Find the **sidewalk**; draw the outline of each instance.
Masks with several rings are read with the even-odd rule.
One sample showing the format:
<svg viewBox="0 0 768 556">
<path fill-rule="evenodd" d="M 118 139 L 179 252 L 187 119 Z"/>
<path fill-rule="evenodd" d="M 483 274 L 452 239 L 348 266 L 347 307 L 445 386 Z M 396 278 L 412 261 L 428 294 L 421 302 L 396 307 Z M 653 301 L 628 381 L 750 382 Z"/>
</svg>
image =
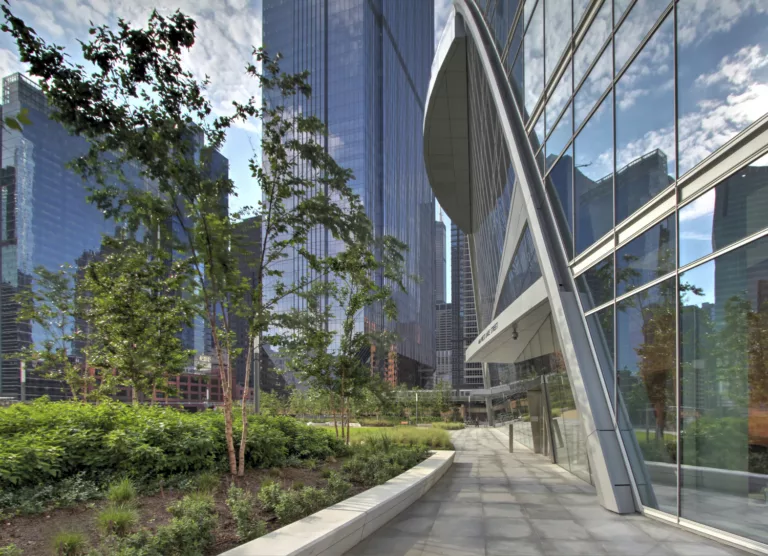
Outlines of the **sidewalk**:
<svg viewBox="0 0 768 556">
<path fill-rule="evenodd" d="M 501 435 L 488 428 L 470 428 L 452 433 L 457 452 L 453 468 L 419 501 L 349 552 L 346 556 L 540 556 L 544 555 L 573 556 L 611 555 L 622 556 L 709 556 L 742 555 L 746 553 L 639 515 L 621 516 L 605 510 L 597 503 L 594 488 L 554 464 L 520 446 L 521 450 L 510 455 Z"/>
</svg>

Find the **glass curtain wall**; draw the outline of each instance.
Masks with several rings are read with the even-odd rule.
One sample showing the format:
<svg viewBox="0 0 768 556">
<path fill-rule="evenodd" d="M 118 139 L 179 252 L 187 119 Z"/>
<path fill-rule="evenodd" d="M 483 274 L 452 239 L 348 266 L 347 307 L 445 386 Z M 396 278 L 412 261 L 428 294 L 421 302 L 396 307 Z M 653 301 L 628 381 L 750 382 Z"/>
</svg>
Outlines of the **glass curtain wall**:
<svg viewBox="0 0 768 556">
<path fill-rule="evenodd" d="M 756 1 L 711 3 L 703 0 L 572 0 L 529 0 L 518 2 L 490 1 L 483 7 L 530 141 L 565 255 L 577 265 L 581 254 L 603 252 L 598 262 L 576 276 L 577 292 L 644 505 L 768 544 L 768 358 L 762 343 L 767 336 L 765 299 L 768 294 L 768 221 L 764 218 L 768 194 L 768 160 L 743 155 L 742 167 L 715 184 L 700 183 L 698 171 L 715 152 L 746 153 L 746 130 L 765 117 L 768 107 L 768 3 Z M 573 466 L 564 417 L 568 411 L 555 407 L 568 396 L 552 397 L 563 382 L 547 378 L 552 414 L 563 437 L 562 447 L 553 426 L 555 451 Z M 668 199 L 664 209 L 651 212 L 660 198 Z M 604 240 L 618 246 L 606 252 Z"/>
</svg>

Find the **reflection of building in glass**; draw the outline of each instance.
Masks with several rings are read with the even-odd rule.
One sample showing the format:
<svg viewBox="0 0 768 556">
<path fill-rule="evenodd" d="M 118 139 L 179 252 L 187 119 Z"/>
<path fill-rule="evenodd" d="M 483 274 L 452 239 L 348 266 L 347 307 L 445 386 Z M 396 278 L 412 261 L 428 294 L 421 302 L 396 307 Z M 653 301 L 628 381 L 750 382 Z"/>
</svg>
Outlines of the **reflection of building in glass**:
<svg viewBox="0 0 768 556">
<path fill-rule="evenodd" d="M 446 248 L 446 227 L 444 222 L 441 220 L 435 222 L 435 300 L 438 305 L 446 302 L 446 258 L 445 254 Z"/>
<path fill-rule="evenodd" d="M 88 262 L 99 256 L 102 236 L 116 233 L 116 222 L 106 219 L 98 209 L 87 201 L 86 182 L 64 166 L 87 150 L 86 140 L 69 134 L 64 127 L 48 118 L 49 110 L 44 95 L 35 84 L 20 74 L 15 74 L 3 79 L 3 116 L 14 116 L 26 107 L 31 123 L 19 131 L 2 128 L 2 166 L 0 198 L 1 229 L 0 254 L 2 273 L 0 288 L 0 343 L 2 359 L 0 370 L 0 395 L 20 396 L 20 366 L 18 361 L 7 356 L 31 342 L 40 341 L 42 332 L 17 321 L 17 305 L 14 299 L 20 288 L 31 284 L 35 269 L 41 266 L 53 271 L 64 265 L 71 265 L 80 272 Z M 199 318 L 181 333 L 184 347 L 210 354 L 210 342 L 203 319 Z M 58 381 L 45 380 L 28 373 L 26 395 L 31 398 L 47 394 L 55 399 L 69 394 Z M 152 186 L 140 177 L 135 167 L 125 167 L 124 172 L 133 185 L 151 190 Z M 227 172 L 227 160 L 219 153 L 213 153 L 212 172 Z M 81 359 L 82 345 L 74 345 L 72 356 Z"/>
<path fill-rule="evenodd" d="M 435 358 L 434 197 L 428 185 L 422 162 L 422 123 L 433 47 L 433 4 L 429 2 L 403 2 L 395 0 L 325 0 L 317 2 L 286 2 L 279 0 L 267 0 L 263 3 L 264 43 L 269 52 L 282 54 L 281 69 L 291 72 L 309 70 L 312 99 L 294 99 L 297 108 L 318 116 L 329 127 L 324 146 L 343 167 L 351 168 L 355 177 L 349 185 L 361 197 L 378 234 L 390 234 L 407 243 L 410 249 L 406 255 L 407 291 L 396 296 L 399 314 L 397 323 L 385 323 L 380 307 L 369 307 L 359 318 L 358 329 L 368 326 L 394 329 L 399 336 L 393 370 L 396 381 L 416 384 L 430 380 Z M 323 229 L 318 229 L 306 245 L 312 252 L 322 255 L 335 253 L 343 247 Z M 290 254 L 282 263 L 283 281 L 290 283 L 307 273 L 298 254 Z M 301 300 L 290 296 L 279 309 L 301 308 Z M 330 329 L 337 329 L 341 322 L 339 316 L 329 322 Z M 378 356 L 375 360 L 382 366 L 387 358 Z"/>
<path fill-rule="evenodd" d="M 487 420 L 511 422 L 515 440 L 595 485 L 601 505 L 617 513 L 631 513 L 648 507 L 746 539 L 768 552 L 768 519 L 752 505 L 768 487 L 768 234 L 768 161 L 760 135 L 768 129 L 767 6 L 743 3 L 724 26 L 721 12 L 694 0 L 647 2 L 574 1 L 496 2 L 457 0 L 437 49 L 424 126 L 426 171 L 441 206 L 467 240 L 478 313 L 476 337 L 464 351 L 464 361 L 481 366 L 482 389 L 472 395 L 486 402 Z"/>
</svg>

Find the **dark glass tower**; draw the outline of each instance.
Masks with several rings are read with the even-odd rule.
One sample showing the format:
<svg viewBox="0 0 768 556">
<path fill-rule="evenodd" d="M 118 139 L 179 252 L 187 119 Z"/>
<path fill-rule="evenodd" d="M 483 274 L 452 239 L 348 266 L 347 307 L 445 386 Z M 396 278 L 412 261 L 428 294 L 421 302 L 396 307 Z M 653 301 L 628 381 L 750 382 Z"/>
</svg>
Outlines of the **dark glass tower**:
<svg viewBox="0 0 768 556">
<path fill-rule="evenodd" d="M 79 270 L 100 254 L 102 234 L 115 234 L 116 222 L 106 219 L 96 207 L 88 202 L 86 184 L 78 175 L 66 168 L 67 163 L 87 151 L 87 140 L 69 134 L 63 126 L 48 118 L 49 108 L 43 93 L 34 83 L 19 73 L 3 78 L 2 116 L 15 116 L 26 107 L 31 124 L 24 126 L 22 131 L 2 129 L 2 154 L 0 180 L 0 260 L 2 271 L 0 286 L 0 397 L 18 397 L 21 392 L 20 361 L 8 357 L 30 343 L 42 340 L 42 331 L 16 321 L 18 308 L 15 297 L 21 287 L 31 284 L 36 267 L 42 266 L 54 271 L 67 264 Z M 210 335 L 203 320 L 199 317 L 181 332 L 183 345 L 202 354 L 211 354 Z M 47 394 L 53 399 L 68 396 L 68 390 L 62 387 L 62 383 L 29 375 L 27 379 L 26 397 L 32 398 Z M 128 166 L 124 170 L 126 176 L 134 185 L 153 190 L 153 185 L 141 178 L 137 168 Z M 213 155 L 211 171 L 216 174 L 228 171 L 228 160 L 216 151 Z M 80 346 L 74 345 L 71 350 L 74 357 L 78 356 Z"/>
<path fill-rule="evenodd" d="M 407 278 L 407 291 L 397 296 L 399 314 L 397 323 L 385 323 L 380 309 L 370 307 L 359 318 L 359 329 L 388 327 L 399 333 L 395 372 L 388 375 L 393 381 L 414 384 L 426 383 L 435 363 L 434 211 L 435 201 L 424 171 L 422 126 L 433 51 L 433 3 L 424 1 L 380 0 L 318 0 L 303 2 L 288 0 L 263 0 L 264 43 L 269 53 L 282 53 L 281 69 L 288 72 L 310 71 L 312 98 L 293 101 L 302 103 L 301 109 L 314 114 L 326 122 L 329 132 L 325 140 L 327 149 L 341 165 L 352 169 L 355 178 L 350 185 L 361 197 L 378 234 L 393 235 L 408 244 L 407 274 L 421 279 Z M 331 254 L 342 248 L 322 229 L 309 240 L 309 248 L 320 254 Z M 284 280 L 289 283 L 308 272 L 297 257 L 289 257 L 283 262 Z M 285 299 L 282 309 L 301 308 L 299 298 Z M 340 326 L 340 318 L 328 323 L 331 328 Z"/>
</svg>

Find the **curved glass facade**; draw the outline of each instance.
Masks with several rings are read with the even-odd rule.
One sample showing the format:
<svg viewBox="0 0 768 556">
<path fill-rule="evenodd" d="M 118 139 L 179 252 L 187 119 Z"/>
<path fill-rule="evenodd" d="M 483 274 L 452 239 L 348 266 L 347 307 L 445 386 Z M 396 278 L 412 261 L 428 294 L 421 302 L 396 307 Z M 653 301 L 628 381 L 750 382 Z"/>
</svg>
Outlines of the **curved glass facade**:
<svg viewBox="0 0 768 556">
<path fill-rule="evenodd" d="M 493 215 L 493 228 L 473 219 L 471 236 L 480 339 L 490 344 L 506 333 L 491 349 L 476 344 L 475 359 L 487 361 L 491 387 L 499 387 L 501 418 L 512 420 L 517 439 L 588 481 L 592 477 L 589 457 L 602 457 L 600 449 L 588 451 L 575 400 L 586 398 L 585 390 L 596 389 L 613 414 L 641 505 L 759 542 L 768 550 L 768 515 L 764 512 L 768 480 L 768 220 L 764 217 L 768 190 L 768 155 L 761 135 L 768 126 L 768 4 L 760 1 L 652 0 L 530 0 L 523 2 L 465 0 L 474 19 L 485 18 L 485 28 L 468 34 L 469 109 L 472 212 Z M 576 292 L 583 319 L 573 322 L 551 313 L 541 326 L 541 305 L 511 316 L 511 324 L 489 323 L 526 290 L 525 277 L 534 280 L 533 266 L 500 268 L 500 257 L 511 234 L 531 210 L 544 211 L 544 234 L 524 228 L 517 252 L 532 252 L 537 270 L 555 267 L 555 289 Z M 500 130 L 491 119 L 499 117 L 482 73 L 494 81 L 502 69 L 526 134 L 515 139 L 529 141 L 519 158 L 540 179 L 515 181 L 504 147 L 496 154 Z M 602 377 L 587 387 L 567 378 L 580 375 L 578 356 L 568 360 L 558 347 L 558 326 L 583 327 Z M 517 211 L 502 194 L 513 187 L 531 188 L 545 203 Z M 486 45 L 493 72 L 482 67 L 474 43 Z M 539 260 L 544 248 L 563 252 L 546 265 Z M 481 41 L 471 33 L 489 34 Z M 531 237 L 531 249 L 520 249 Z M 492 315 L 487 307 L 498 299 Z M 545 233 L 552 228 L 552 245 Z"/>
</svg>

